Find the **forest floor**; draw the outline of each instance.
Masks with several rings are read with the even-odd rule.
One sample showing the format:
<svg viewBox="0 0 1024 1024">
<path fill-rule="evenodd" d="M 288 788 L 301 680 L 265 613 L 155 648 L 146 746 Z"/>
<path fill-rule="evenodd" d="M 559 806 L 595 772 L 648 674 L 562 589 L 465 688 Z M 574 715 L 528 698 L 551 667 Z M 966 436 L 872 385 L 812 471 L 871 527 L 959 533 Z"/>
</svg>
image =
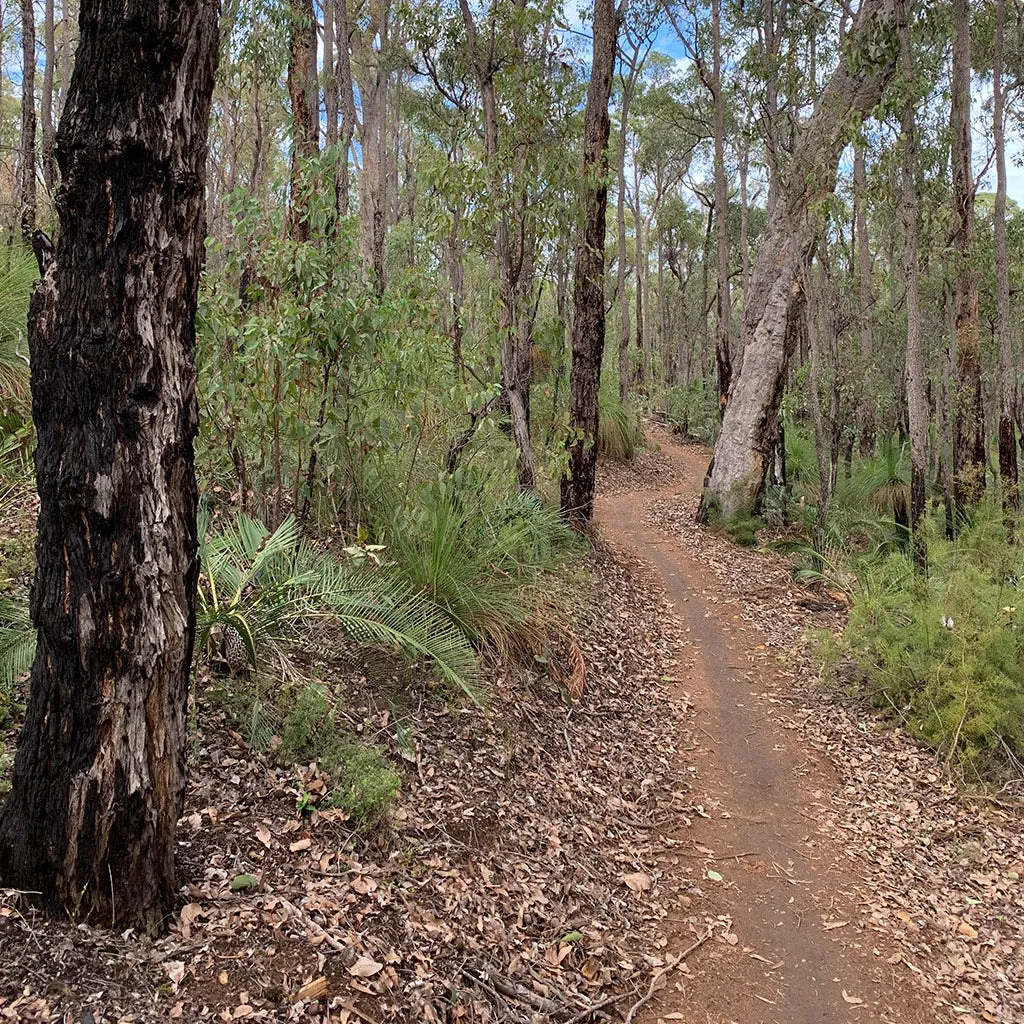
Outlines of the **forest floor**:
<svg viewBox="0 0 1024 1024">
<path fill-rule="evenodd" d="M 13 893 L 0 891 L 0 1021 L 144 1022 L 226 1020 L 417 1022 L 781 1024 L 816 1022 L 1024 1022 L 1024 844 L 1019 816 L 996 802 L 963 800 L 935 758 L 818 679 L 804 639 L 808 628 L 841 629 L 843 611 L 794 586 L 786 564 L 692 525 L 707 453 L 656 435 L 631 467 L 602 467 L 598 515 L 602 539 L 580 578 L 566 581 L 579 605 L 571 636 L 587 668 L 581 698 L 571 702 L 556 682 L 564 673 L 490 668 L 490 705 L 485 712 L 403 679 L 371 660 L 325 666 L 354 730 L 378 744 L 402 769 L 402 790 L 388 827 L 360 833 L 339 811 L 315 806 L 326 785 L 314 764 L 298 771 L 247 747 L 227 716 L 199 694 L 188 804 L 179 828 L 181 898 L 167 936 L 155 941 L 102 929 L 102 922 L 44 922 Z"/>
</svg>

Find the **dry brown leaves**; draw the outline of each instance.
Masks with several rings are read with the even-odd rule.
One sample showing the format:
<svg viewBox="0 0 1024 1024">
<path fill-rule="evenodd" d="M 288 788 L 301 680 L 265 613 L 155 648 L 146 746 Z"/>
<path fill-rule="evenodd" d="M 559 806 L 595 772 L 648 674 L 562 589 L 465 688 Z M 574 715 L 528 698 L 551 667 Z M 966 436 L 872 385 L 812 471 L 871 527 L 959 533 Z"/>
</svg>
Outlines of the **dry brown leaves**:
<svg viewBox="0 0 1024 1024">
<path fill-rule="evenodd" d="M 168 936 L 156 941 L 43 921 L 10 892 L 0 896 L 0 1021 L 58 1021 L 67 1013 L 100 1021 L 198 1020 L 507 1022 L 621 1019 L 669 963 L 669 935 L 705 933 L 708 924 L 691 907 L 690 884 L 662 872 L 662 824 L 677 825 L 692 802 L 690 773 L 676 751 L 685 741 L 686 703 L 670 705 L 661 680 L 676 669 L 665 609 L 627 565 L 597 554 L 589 566 L 593 604 L 579 613 L 569 683 L 577 692 L 586 673 L 582 700 L 568 703 L 552 683 L 537 674 L 492 670 L 490 710 L 448 704 L 424 691 L 385 698 L 362 677 L 348 677 L 344 714 L 404 767 L 403 790 L 390 830 L 360 837 L 338 810 L 296 812 L 297 797 L 324 791 L 315 765 L 298 774 L 248 751 L 223 717 L 202 706 L 187 811 L 180 824 L 181 902 Z"/>
</svg>

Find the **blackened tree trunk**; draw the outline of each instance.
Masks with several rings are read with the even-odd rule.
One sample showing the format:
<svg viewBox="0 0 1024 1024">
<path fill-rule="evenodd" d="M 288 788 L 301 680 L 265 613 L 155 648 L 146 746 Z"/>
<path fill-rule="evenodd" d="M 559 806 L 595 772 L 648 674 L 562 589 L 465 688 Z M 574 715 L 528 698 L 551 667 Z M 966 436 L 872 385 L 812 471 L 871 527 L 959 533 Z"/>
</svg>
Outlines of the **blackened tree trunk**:
<svg viewBox="0 0 1024 1024">
<path fill-rule="evenodd" d="M 919 236 L 917 182 L 916 98 L 912 90 L 914 71 L 909 24 L 900 26 L 901 67 L 906 95 L 901 114 L 902 153 L 901 202 L 904 233 L 903 270 L 906 288 L 907 328 L 906 375 L 908 421 L 911 449 L 910 528 L 913 538 L 914 560 L 920 569 L 927 566 L 926 542 L 919 526 L 925 511 L 927 478 L 929 461 L 929 410 L 926 388 L 926 363 L 922 335 L 918 274 L 918 240 Z"/>
<path fill-rule="evenodd" d="M 769 467 L 788 360 L 786 340 L 790 306 L 802 295 L 804 270 L 817 233 L 811 204 L 834 191 L 839 156 L 862 119 L 877 105 L 895 72 L 898 49 L 893 37 L 905 16 L 902 6 L 889 0 L 863 0 L 838 64 L 809 118 L 795 128 L 792 154 L 769 208 L 768 217 L 744 310 L 742 364 L 733 379 L 699 514 L 703 520 L 716 508 L 726 520 L 757 507 Z"/>
<path fill-rule="evenodd" d="M 68 99 L 57 135 L 59 236 L 55 256 L 31 300 L 29 331 L 40 506 L 32 615 L 39 634 L 29 703 L 15 763 L 10 796 L 0 816 L 0 884 L 36 893 L 50 910 L 81 920 L 157 931 L 174 896 L 174 836 L 185 788 L 187 695 L 195 626 L 196 536 L 194 322 L 203 251 L 207 129 L 217 55 L 217 0 L 81 0 L 79 46 Z"/>
<path fill-rule="evenodd" d="M 731 333 L 732 310 L 729 279 L 729 250 L 727 212 L 728 196 L 725 161 L 725 109 L 721 70 L 721 0 L 712 0 L 713 56 L 712 86 L 713 102 L 715 219 L 716 229 L 716 375 L 720 416 L 724 414 L 732 376 Z"/>
<path fill-rule="evenodd" d="M 956 378 L 953 387 L 954 449 L 953 482 L 954 511 L 958 519 L 963 516 L 968 506 L 979 497 L 985 485 L 985 462 L 984 415 L 982 401 L 978 276 L 972 264 L 975 192 L 971 155 L 971 33 L 969 0 L 953 0 L 954 33 L 952 61 L 951 106 L 952 150 L 951 155 L 953 208 L 952 213 L 952 234 L 955 263 L 954 298 L 954 333 L 956 344 Z"/>
<path fill-rule="evenodd" d="M 999 355 L 1000 408 L 998 433 L 999 467 L 1003 502 L 1009 523 L 1013 521 L 1020 506 L 1015 424 L 1016 392 L 1011 333 L 1010 294 L 1006 230 L 1006 199 L 1007 183 L 1005 149 L 1005 92 L 1003 84 L 1003 69 L 1005 22 L 1005 0 L 997 0 L 993 86 L 993 136 L 997 174 L 997 185 L 994 214 L 994 253 L 996 269 L 997 331 Z"/>
<path fill-rule="evenodd" d="M 21 6 L 22 20 L 22 52 L 23 58 L 21 112 L 19 185 L 18 193 L 19 213 L 22 236 L 26 245 L 31 245 L 31 236 L 36 224 L 37 191 L 36 186 L 36 118 L 35 97 L 36 45 L 34 7 L 33 0 L 22 0 Z"/>
<path fill-rule="evenodd" d="M 287 83 L 292 113 L 293 131 L 290 164 L 290 192 L 289 225 L 291 237 L 297 241 L 309 241 L 310 232 L 302 190 L 302 170 L 305 162 L 316 156 L 319 148 L 319 97 L 317 77 L 317 24 L 312 0 L 290 0 L 291 44 L 287 76 Z"/>
<path fill-rule="evenodd" d="M 593 26 L 593 61 L 585 111 L 584 130 L 584 159 L 582 185 L 583 233 L 576 250 L 574 277 L 574 308 L 570 381 L 570 431 L 567 443 L 570 464 L 561 481 L 561 510 L 570 519 L 585 525 L 592 519 L 595 486 L 598 394 L 605 337 L 604 276 L 608 165 L 607 152 L 610 130 L 608 107 L 614 68 L 619 21 L 612 0 L 595 0 Z"/>
</svg>

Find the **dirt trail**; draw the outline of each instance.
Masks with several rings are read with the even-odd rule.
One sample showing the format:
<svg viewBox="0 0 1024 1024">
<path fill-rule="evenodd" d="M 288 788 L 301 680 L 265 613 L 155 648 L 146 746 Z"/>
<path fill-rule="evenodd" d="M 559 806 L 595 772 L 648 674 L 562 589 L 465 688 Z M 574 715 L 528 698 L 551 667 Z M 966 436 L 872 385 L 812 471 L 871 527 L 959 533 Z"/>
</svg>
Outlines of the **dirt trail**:
<svg viewBox="0 0 1024 1024">
<path fill-rule="evenodd" d="M 840 784 L 830 763 L 806 745 L 800 733 L 778 721 L 779 708 L 765 699 L 764 654 L 736 623 L 730 596 L 718 592 L 713 574 L 643 519 L 645 501 L 699 490 L 707 464 L 703 452 L 665 443 L 662 448 L 681 472 L 680 483 L 599 499 L 597 517 L 604 540 L 637 555 L 655 570 L 692 644 L 692 667 L 681 683 L 695 706 L 694 748 L 684 755 L 696 764 L 707 817 L 695 815 L 692 826 L 678 831 L 680 864 L 688 864 L 719 914 L 731 916 L 736 945 L 713 942 L 692 957 L 690 978 L 680 975 L 658 995 L 646 1020 L 683 1020 L 693 1024 L 833 1024 L 856 1021 L 925 1022 L 936 1018 L 905 976 L 889 965 L 887 938 L 867 927 L 858 896 L 857 866 L 817 829 L 816 820 Z M 688 933 L 679 937 L 680 949 L 693 939 Z M 707 877 L 708 869 L 723 876 L 721 883 Z"/>
</svg>

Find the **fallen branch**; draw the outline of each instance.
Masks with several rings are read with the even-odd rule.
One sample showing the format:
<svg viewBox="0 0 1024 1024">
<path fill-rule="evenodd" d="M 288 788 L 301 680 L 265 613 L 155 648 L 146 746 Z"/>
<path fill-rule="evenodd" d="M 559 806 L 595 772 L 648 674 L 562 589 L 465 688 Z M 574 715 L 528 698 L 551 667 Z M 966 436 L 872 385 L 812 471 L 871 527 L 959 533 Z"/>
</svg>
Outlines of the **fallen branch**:
<svg viewBox="0 0 1024 1024">
<path fill-rule="evenodd" d="M 666 974 L 712 938 L 713 934 L 713 928 L 709 927 L 707 932 L 676 957 L 670 958 L 669 962 L 652 977 L 647 993 L 632 1006 L 624 1019 L 623 1024 L 631 1024 L 639 1010 L 653 997 L 659 981 L 663 979 Z"/>
</svg>

